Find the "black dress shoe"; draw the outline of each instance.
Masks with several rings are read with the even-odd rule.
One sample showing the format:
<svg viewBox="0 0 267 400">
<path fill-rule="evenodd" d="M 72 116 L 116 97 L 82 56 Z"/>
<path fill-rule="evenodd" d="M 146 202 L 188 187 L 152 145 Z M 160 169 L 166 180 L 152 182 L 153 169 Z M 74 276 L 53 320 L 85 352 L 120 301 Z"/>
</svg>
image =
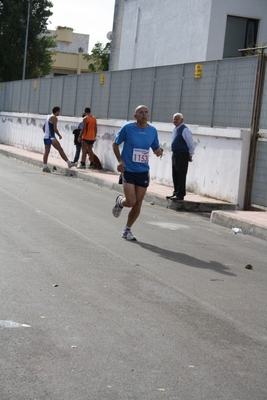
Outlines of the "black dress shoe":
<svg viewBox="0 0 267 400">
<path fill-rule="evenodd" d="M 182 200 L 180 201 L 184 200 L 184 197 L 182 196 L 178 196 L 174 194 L 170 196 L 166 196 L 166 199 L 169 200 Z"/>
</svg>

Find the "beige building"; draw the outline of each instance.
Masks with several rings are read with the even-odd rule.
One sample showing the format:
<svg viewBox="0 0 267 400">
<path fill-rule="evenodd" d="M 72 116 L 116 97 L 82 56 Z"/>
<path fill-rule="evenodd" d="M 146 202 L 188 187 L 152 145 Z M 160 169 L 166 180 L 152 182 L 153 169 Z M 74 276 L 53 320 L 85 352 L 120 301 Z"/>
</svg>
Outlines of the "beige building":
<svg viewBox="0 0 267 400">
<path fill-rule="evenodd" d="M 84 53 L 88 53 L 89 39 L 89 35 L 74 33 L 72 28 L 66 27 L 58 27 L 56 31 L 50 31 L 50 34 L 56 37 L 57 45 L 55 49 L 56 54 L 53 57 L 54 63 L 51 72 L 49 76 L 56 76 L 74 74 L 88 73 L 88 61 L 84 60 L 83 55 Z"/>
</svg>

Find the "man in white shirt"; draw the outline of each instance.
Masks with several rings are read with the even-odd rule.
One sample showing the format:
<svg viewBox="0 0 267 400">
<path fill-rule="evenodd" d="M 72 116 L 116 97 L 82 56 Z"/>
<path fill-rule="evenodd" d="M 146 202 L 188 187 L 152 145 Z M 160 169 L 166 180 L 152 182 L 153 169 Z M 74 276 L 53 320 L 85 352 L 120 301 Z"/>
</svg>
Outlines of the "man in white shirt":
<svg viewBox="0 0 267 400">
<path fill-rule="evenodd" d="M 175 127 L 173 130 L 171 141 L 172 161 L 172 176 L 174 188 L 173 195 L 171 196 L 167 196 L 168 199 L 177 200 L 184 200 L 186 193 L 186 178 L 188 167 L 188 163 L 193 161 L 192 157 L 194 153 L 194 144 L 192 134 L 188 127 L 184 124 L 183 119 L 183 115 L 180 113 L 175 113 L 173 116 L 173 123 Z"/>
</svg>

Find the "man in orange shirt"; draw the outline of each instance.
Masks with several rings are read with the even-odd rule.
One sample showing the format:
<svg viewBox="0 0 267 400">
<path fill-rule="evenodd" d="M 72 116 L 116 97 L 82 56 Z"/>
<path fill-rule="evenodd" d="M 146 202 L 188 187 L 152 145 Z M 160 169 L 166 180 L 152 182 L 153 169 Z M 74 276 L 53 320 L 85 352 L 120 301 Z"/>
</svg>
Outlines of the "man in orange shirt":
<svg viewBox="0 0 267 400">
<path fill-rule="evenodd" d="M 94 167 L 94 154 L 92 149 L 94 143 L 96 139 L 97 129 L 97 122 L 95 117 L 91 115 L 91 110 L 88 106 L 84 111 L 85 116 L 83 119 L 83 124 L 80 135 L 78 139 L 78 140 L 82 141 L 82 153 L 81 164 L 77 167 L 80 169 L 85 169 L 86 167 L 86 156 L 88 152 L 89 157 L 90 165 L 89 169 Z"/>
</svg>

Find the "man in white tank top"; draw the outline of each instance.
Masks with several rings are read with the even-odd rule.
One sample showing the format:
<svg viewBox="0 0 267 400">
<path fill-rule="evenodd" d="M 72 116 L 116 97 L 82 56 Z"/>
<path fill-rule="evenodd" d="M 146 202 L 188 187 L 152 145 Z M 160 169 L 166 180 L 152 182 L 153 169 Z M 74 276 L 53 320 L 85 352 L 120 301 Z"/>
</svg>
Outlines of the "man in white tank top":
<svg viewBox="0 0 267 400">
<path fill-rule="evenodd" d="M 47 164 L 49 153 L 50 153 L 51 145 L 58 151 L 63 160 L 67 161 L 68 169 L 74 166 L 78 163 L 74 163 L 69 160 L 59 142 L 56 137 L 57 134 L 60 140 L 62 137 L 59 132 L 57 126 L 58 116 L 60 113 L 60 107 L 55 106 L 52 111 L 52 114 L 48 116 L 43 126 L 45 150 L 43 158 L 43 172 L 51 172 Z"/>
</svg>

